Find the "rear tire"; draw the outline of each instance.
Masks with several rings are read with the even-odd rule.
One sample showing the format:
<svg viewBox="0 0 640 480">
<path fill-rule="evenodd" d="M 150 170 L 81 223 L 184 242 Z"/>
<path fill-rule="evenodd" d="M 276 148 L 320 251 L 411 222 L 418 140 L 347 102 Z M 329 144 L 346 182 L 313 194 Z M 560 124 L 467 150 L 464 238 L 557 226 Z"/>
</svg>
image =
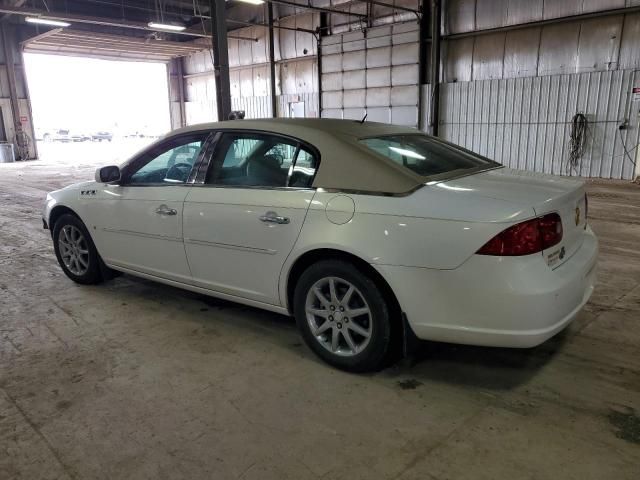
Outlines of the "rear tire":
<svg viewBox="0 0 640 480">
<path fill-rule="evenodd" d="M 391 345 L 391 332 L 390 309 L 382 293 L 373 280 L 363 273 L 350 263 L 340 260 L 322 260 L 307 268 L 298 280 L 294 293 L 294 314 L 305 343 L 323 360 L 337 368 L 353 372 L 375 371 L 383 366 Z"/>
<path fill-rule="evenodd" d="M 87 285 L 100 283 L 104 280 L 101 267 L 101 260 L 89 233 L 83 222 L 76 216 L 69 214 L 64 214 L 58 219 L 53 227 L 53 236 L 54 248 L 57 259 L 64 273 L 74 282 Z"/>
</svg>

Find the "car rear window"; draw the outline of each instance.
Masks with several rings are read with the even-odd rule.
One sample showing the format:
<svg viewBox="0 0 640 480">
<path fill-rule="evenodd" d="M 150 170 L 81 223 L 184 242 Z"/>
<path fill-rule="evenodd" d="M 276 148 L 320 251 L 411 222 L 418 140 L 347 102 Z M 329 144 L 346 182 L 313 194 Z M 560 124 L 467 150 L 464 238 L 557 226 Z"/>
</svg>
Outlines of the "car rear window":
<svg viewBox="0 0 640 480">
<path fill-rule="evenodd" d="M 454 171 L 459 172 L 481 170 L 500 165 L 488 159 L 455 147 L 446 143 L 421 134 L 404 134 L 364 138 L 359 141 L 371 150 L 386 157 L 421 176 L 428 177 L 440 176 Z"/>
</svg>

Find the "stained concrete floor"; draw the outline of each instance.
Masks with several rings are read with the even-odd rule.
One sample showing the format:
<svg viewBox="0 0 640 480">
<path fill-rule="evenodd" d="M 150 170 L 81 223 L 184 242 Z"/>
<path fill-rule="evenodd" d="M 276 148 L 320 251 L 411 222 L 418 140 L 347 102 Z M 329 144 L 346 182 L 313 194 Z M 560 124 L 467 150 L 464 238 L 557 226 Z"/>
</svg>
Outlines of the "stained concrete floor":
<svg viewBox="0 0 640 480">
<path fill-rule="evenodd" d="M 492 349 L 425 343 L 413 362 L 397 365 L 374 375 L 350 375 L 333 369 L 318 361 L 302 343 L 291 319 L 126 276 L 99 287 L 73 285 L 57 267 L 48 232 L 41 230 L 40 209 L 46 191 L 91 176 L 94 166 L 87 160 L 0 165 L 0 479 L 202 479 L 456 479 L 640 479 L 640 186 L 621 182 L 590 183 L 590 220 L 601 241 L 598 285 L 591 302 L 566 332 L 532 350 Z"/>
</svg>

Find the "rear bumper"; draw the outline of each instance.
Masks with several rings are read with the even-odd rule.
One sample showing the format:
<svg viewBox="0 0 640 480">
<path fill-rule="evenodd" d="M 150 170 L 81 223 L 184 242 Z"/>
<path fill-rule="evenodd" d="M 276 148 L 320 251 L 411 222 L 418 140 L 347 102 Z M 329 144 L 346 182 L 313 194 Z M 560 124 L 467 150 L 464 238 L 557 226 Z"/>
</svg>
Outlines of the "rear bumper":
<svg viewBox="0 0 640 480">
<path fill-rule="evenodd" d="M 419 268 L 375 265 L 393 289 L 416 335 L 421 339 L 475 345 L 524 348 L 538 345 L 565 328 L 577 315 L 590 298 L 594 288 L 598 250 L 598 241 L 591 229 L 586 228 L 582 245 L 570 258 L 554 270 L 549 268 L 541 255 L 508 258 L 474 255 L 459 268 L 452 270 L 438 270 Z"/>
</svg>

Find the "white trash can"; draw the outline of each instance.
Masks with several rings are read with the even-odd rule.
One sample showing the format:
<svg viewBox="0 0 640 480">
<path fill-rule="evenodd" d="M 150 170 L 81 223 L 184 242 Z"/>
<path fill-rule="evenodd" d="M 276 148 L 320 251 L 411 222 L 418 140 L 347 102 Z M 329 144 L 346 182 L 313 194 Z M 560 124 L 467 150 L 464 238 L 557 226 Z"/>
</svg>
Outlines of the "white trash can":
<svg viewBox="0 0 640 480">
<path fill-rule="evenodd" d="M 14 148 L 13 144 L 9 143 L 0 143 L 0 163 L 10 163 L 15 161 L 15 157 Z"/>
</svg>

